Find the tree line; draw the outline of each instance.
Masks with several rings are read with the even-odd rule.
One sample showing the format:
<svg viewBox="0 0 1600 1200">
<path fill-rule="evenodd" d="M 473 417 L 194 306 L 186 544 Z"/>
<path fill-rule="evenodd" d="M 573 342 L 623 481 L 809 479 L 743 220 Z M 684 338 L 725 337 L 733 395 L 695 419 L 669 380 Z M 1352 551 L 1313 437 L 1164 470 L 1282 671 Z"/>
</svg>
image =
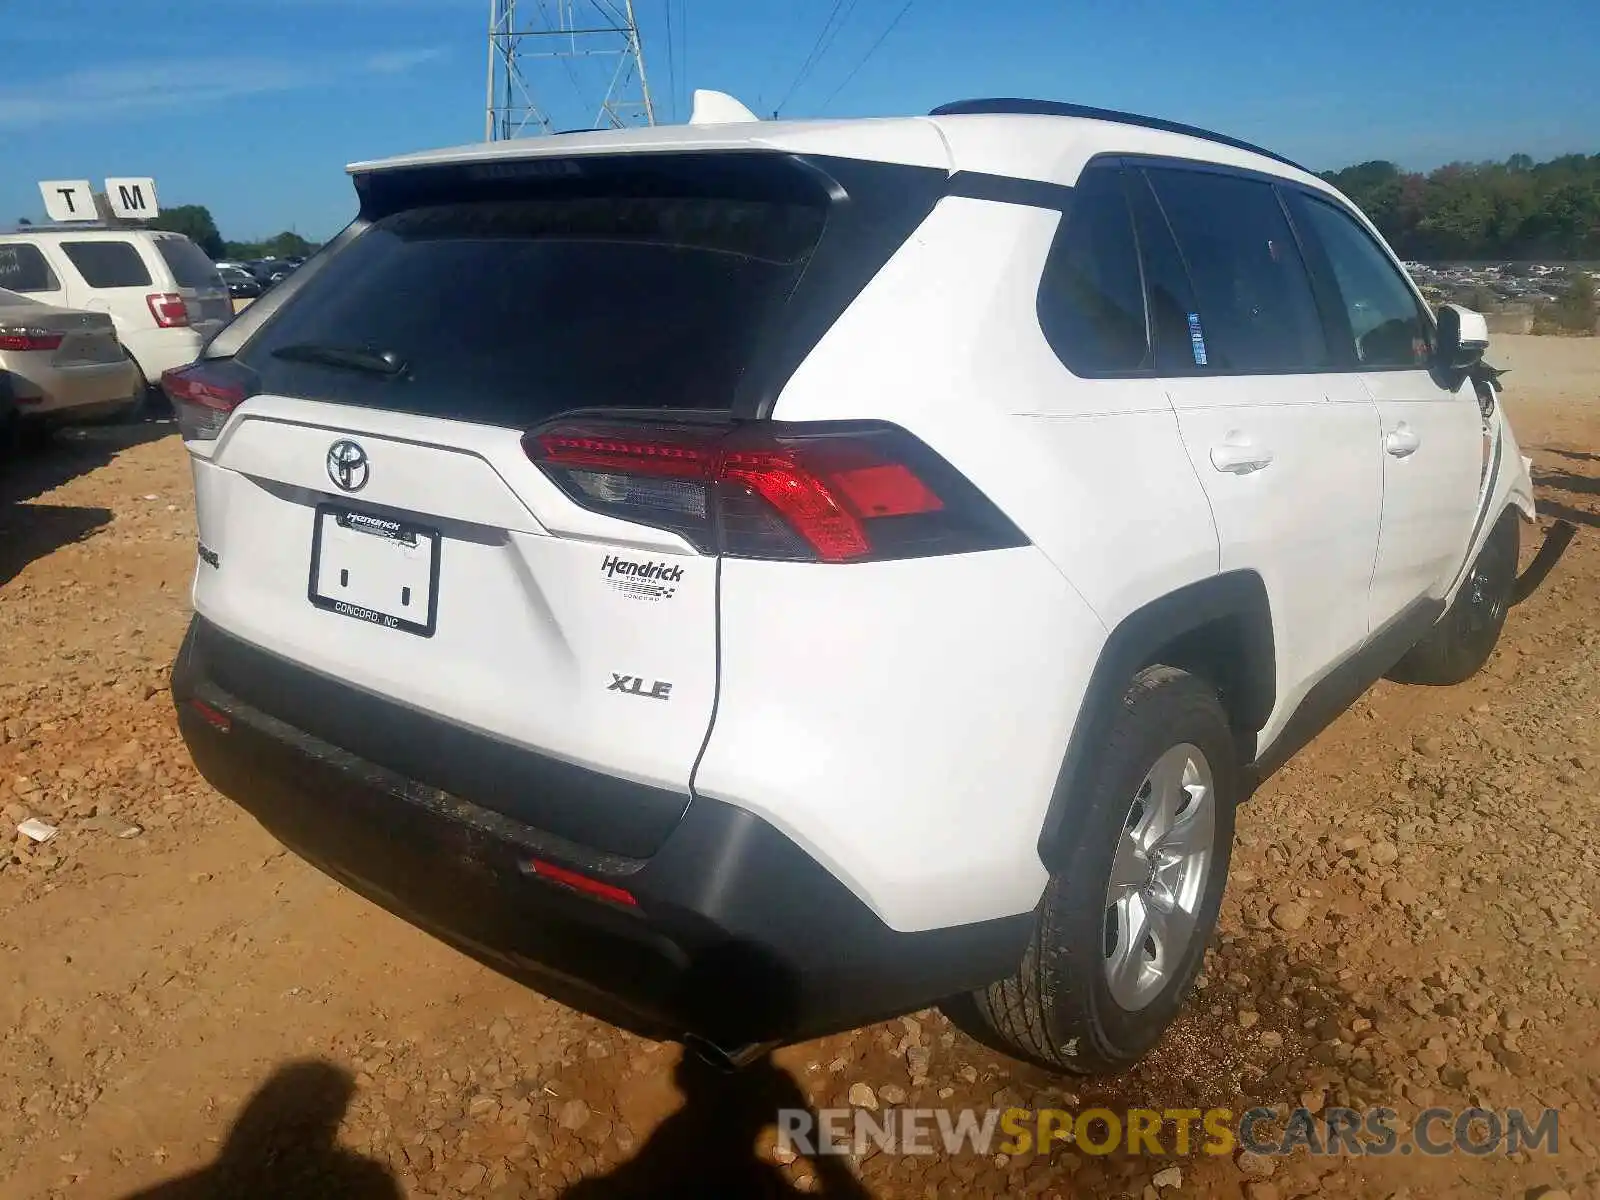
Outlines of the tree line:
<svg viewBox="0 0 1600 1200">
<path fill-rule="evenodd" d="M 1600 260 L 1600 155 L 1569 154 L 1538 164 L 1525 154 L 1515 154 L 1503 162 L 1453 163 L 1426 173 L 1408 172 L 1389 160 L 1373 160 L 1322 175 L 1363 209 L 1403 258 L 1418 260 Z M 205 205 L 183 205 L 164 211 L 147 225 L 186 234 L 215 259 L 304 256 L 317 246 L 290 230 L 258 242 L 225 241 Z"/>
<path fill-rule="evenodd" d="M 94 196 L 98 220 L 108 226 L 127 226 L 161 230 L 183 234 L 198 245 L 214 261 L 240 260 L 245 261 L 270 258 L 308 257 L 320 247 L 320 243 L 312 242 L 293 231 L 285 230 L 264 240 L 247 242 L 224 240 L 207 206 L 190 204 L 163 209 L 158 216 L 146 221 L 128 221 L 117 217 L 111 210 L 105 194 L 97 191 Z M 32 221 L 26 217 L 19 219 L 19 226 L 31 225 Z"/>
<path fill-rule="evenodd" d="M 1523 153 L 1502 162 L 1452 163 L 1427 173 L 1409 172 L 1384 159 L 1367 162 L 1321 175 L 1362 208 L 1402 258 L 1413 260 L 1525 260 L 1570 261 L 1600 260 L 1600 155 L 1569 154 L 1539 164 Z"/>
<path fill-rule="evenodd" d="M 319 246 L 294 232 L 286 230 L 262 241 L 244 242 L 223 239 L 207 206 L 201 205 L 183 205 L 161 211 L 156 218 L 143 223 L 146 227 L 182 233 L 198 245 L 215 261 L 297 257 L 309 257 Z"/>
</svg>

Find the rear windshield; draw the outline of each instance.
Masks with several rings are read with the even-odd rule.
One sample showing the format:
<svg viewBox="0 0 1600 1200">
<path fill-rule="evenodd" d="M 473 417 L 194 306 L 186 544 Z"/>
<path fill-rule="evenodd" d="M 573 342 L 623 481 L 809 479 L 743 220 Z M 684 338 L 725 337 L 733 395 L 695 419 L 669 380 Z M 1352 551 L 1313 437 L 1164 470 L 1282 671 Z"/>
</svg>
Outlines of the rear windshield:
<svg viewBox="0 0 1600 1200">
<path fill-rule="evenodd" d="M 153 283 L 150 274 L 136 248 L 130 242 L 102 240 L 78 242 L 63 242 L 62 249 L 89 287 L 99 288 L 149 286 Z"/>
<path fill-rule="evenodd" d="M 697 196 L 655 198 L 634 194 L 425 204 L 385 217 L 330 259 L 296 296 L 244 346 L 237 358 L 259 374 L 264 391 L 499 424 L 526 425 L 558 412 L 578 407 L 727 408 L 765 319 L 787 299 L 820 235 L 825 212 L 818 202 Z M 302 361 L 307 346 L 392 356 L 393 373 Z"/>
<path fill-rule="evenodd" d="M 60 284 L 38 247 L 23 243 L 0 244 L 0 286 L 15 292 L 53 291 L 60 288 Z"/>
<path fill-rule="evenodd" d="M 177 286 L 189 288 L 215 287 L 217 280 L 217 268 L 200 248 L 187 238 L 179 237 L 156 238 L 155 246 L 171 271 Z"/>
</svg>

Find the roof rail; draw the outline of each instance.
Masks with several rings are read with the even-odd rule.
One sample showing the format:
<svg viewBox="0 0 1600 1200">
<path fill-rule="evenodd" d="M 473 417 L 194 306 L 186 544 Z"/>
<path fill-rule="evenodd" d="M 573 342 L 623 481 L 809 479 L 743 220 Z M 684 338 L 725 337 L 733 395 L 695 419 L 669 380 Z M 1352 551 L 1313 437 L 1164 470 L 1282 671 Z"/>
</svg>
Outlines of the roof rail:
<svg viewBox="0 0 1600 1200">
<path fill-rule="evenodd" d="M 75 221 L 59 223 L 50 222 L 0 227 L 0 234 L 65 233 L 81 231 L 105 231 L 122 228 L 143 228 L 143 226 L 115 226 L 103 221 Z"/>
<path fill-rule="evenodd" d="M 1106 121 L 1190 136 L 1257 154 L 1309 173 L 1309 169 L 1284 156 L 1251 143 L 1201 128 L 1159 118 L 1071 103 L 1014 98 L 983 98 L 948 103 L 932 110 L 930 116 L 992 114 L 1049 115 Z"/>
</svg>

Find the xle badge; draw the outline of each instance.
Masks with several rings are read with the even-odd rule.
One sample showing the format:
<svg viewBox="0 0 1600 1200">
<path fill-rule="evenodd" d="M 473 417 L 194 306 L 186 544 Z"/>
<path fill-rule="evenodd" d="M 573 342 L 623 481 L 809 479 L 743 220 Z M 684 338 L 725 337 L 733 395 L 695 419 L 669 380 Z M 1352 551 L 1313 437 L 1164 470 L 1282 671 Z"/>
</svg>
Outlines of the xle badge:
<svg viewBox="0 0 1600 1200">
<path fill-rule="evenodd" d="M 647 688 L 643 678 L 612 672 L 612 681 L 607 690 L 653 699 L 668 700 L 673 686 L 670 682 L 654 681 Z"/>
</svg>

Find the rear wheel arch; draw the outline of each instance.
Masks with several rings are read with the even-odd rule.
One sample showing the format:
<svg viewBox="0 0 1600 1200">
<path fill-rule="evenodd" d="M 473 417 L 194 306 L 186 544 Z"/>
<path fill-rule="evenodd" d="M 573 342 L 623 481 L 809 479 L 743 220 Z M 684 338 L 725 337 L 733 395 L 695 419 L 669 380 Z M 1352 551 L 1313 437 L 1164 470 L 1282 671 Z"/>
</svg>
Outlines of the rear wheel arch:
<svg viewBox="0 0 1600 1200">
<path fill-rule="evenodd" d="M 1253 758 L 1256 734 L 1264 727 L 1276 703 L 1276 663 L 1270 603 L 1264 582 L 1255 571 L 1242 570 L 1220 574 L 1180 588 L 1130 613 L 1112 630 L 1090 675 L 1039 837 L 1038 852 L 1047 869 L 1054 871 L 1061 861 L 1064 838 L 1070 837 L 1072 797 L 1092 776 L 1095 751 L 1103 743 L 1110 716 L 1131 681 L 1142 670 L 1157 663 L 1180 668 L 1215 685 L 1233 728 L 1241 767 Z"/>
</svg>

